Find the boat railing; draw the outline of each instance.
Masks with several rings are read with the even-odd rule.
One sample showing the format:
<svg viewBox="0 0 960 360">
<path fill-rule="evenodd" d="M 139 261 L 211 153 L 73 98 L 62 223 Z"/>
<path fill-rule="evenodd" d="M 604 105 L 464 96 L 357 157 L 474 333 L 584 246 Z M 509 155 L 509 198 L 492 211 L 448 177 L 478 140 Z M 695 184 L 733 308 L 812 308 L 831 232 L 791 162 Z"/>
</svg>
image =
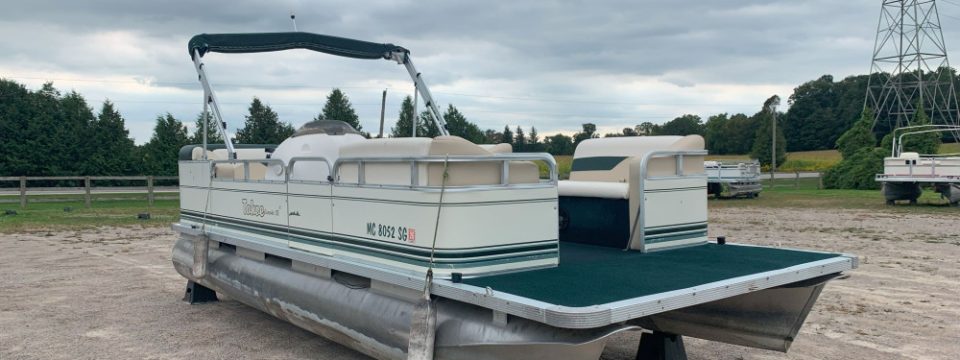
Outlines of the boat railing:
<svg viewBox="0 0 960 360">
<path fill-rule="evenodd" d="M 707 150 L 660 150 L 648 152 L 640 161 L 639 166 L 639 180 L 637 184 L 639 196 L 638 208 L 626 250 L 634 249 L 638 249 L 642 252 L 646 252 L 645 237 L 645 230 L 646 180 L 663 180 L 680 179 L 699 178 L 706 179 L 706 173 L 701 174 L 687 175 L 684 169 L 684 158 L 690 156 L 704 156 L 708 154 Z M 657 158 L 664 158 L 667 157 L 674 157 L 676 170 L 675 174 L 667 176 L 658 176 L 652 177 L 648 174 L 651 161 Z M 634 240 L 639 241 L 639 246 L 634 246 Z M 640 237 L 634 237 L 637 233 Z"/>
<path fill-rule="evenodd" d="M 709 179 L 719 181 L 754 181 L 758 179 L 760 175 L 759 167 L 759 163 L 755 162 L 747 162 L 749 163 L 729 164 L 719 163 L 715 166 L 705 166 Z"/>
<path fill-rule="evenodd" d="M 471 155 L 403 157 L 341 157 L 333 164 L 332 175 L 335 185 L 347 185 L 364 187 L 409 189 L 413 188 L 422 189 L 440 188 L 442 185 L 422 185 L 419 178 L 421 164 L 466 163 L 500 162 L 501 173 L 499 182 L 495 184 L 452 186 L 446 186 L 450 188 L 477 189 L 484 188 L 505 188 L 539 187 L 545 185 L 556 186 L 558 180 L 557 165 L 552 155 L 545 153 L 511 153 L 507 154 L 485 155 Z M 373 184 L 367 182 L 365 176 L 367 164 L 409 164 L 409 185 L 385 184 Z M 510 184 L 510 163 L 517 161 L 543 161 L 549 168 L 549 179 L 541 179 L 538 183 L 516 184 Z M 357 164 L 357 182 L 340 182 L 340 176 L 341 168 L 346 164 Z"/>
<path fill-rule="evenodd" d="M 928 156 L 913 158 L 886 158 L 884 161 L 884 174 L 878 174 L 875 179 L 880 180 L 898 177 L 912 177 L 935 178 L 940 177 L 951 178 L 960 178 L 960 157 Z"/>
<path fill-rule="evenodd" d="M 329 160 L 324 157 L 294 157 L 289 159 L 286 171 L 286 178 L 288 182 L 293 181 L 310 183 L 311 182 L 317 182 L 322 183 L 324 182 L 331 183 L 333 178 L 329 175 L 332 174 L 332 166 Z M 326 167 L 327 173 L 328 175 L 326 179 L 313 180 L 309 179 L 297 179 L 293 178 L 296 169 L 295 165 L 298 163 L 315 163 L 317 162 L 322 162 Z"/>
<path fill-rule="evenodd" d="M 288 175 L 285 175 L 283 179 L 277 180 L 268 179 L 264 176 L 269 166 L 278 166 L 285 170 L 282 173 L 287 174 L 286 168 L 282 160 L 276 159 L 230 159 L 226 160 L 210 160 L 210 174 L 211 178 L 221 181 L 252 182 L 282 183 L 287 180 Z M 230 165 L 234 167 L 229 176 L 223 176 L 216 170 L 224 168 L 217 165 Z M 251 176 L 251 169 L 257 169 L 253 171 L 262 172 L 261 176 Z M 242 167 L 241 177 L 235 172 L 238 165 Z"/>
</svg>

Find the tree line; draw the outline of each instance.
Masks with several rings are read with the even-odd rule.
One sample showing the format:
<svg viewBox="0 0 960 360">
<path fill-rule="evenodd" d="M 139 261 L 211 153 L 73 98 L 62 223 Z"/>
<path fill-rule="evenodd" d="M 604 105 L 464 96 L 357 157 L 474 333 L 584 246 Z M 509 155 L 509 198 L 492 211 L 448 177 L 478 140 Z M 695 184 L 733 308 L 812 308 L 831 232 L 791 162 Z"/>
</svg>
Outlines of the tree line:
<svg viewBox="0 0 960 360">
<path fill-rule="evenodd" d="M 96 112 L 79 93 L 72 91 L 63 93 L 48 82 L 34 92 L 14 81 L 0 78 L 0 175 L 175 175 L 177 152 L 182 145 L 202 143 L 203 122 L 207 122 L 209 144 L 223 142 L 212 120 L 197 114 L 192 132 L 188 132 L 182 121 L 167 113 L 157 115 L 151 139 L 142 145 L 135 145 L 116 106 L 107 99 Z M 860 119 L 868 80 L 868 75 L 851 76 L 836 82 L 829 74 L 797 86 L 787 100 L 790 107 L 786 112 L 773 110 L 781 99 L 776 95 L 769 98 L 752 115 L 723 113 L 708 116 L 705 121 L 698 115 L 686 114 L 661 124 L 644 122 L 615 133 L 605 133 L 602 137 L 659 135 L 703 135 L 710 154 L 748 154 L 766 164 L 771 163 L 770 144 L 772 135 L 777 137 L 777 162 L 783 163 L 787 151 L 835 149 L 841 136 Z M 444 111 L 442 116 L 450 133 L 479 144 L 510 143 L 516 152 L 548 152 L 555 155 L 571 155 L 578 144 L 584 140 L 601 137 L 594 122 L 586 122 L 571 136 L 560 133 L 542 138 L 535 127 L 525 128 L 482 129 L 451 104 Z M 243 126 L 235 131 L 235 142 L 250 144 L 278 144 L 296 131 L 290 123 L 281 121 L 268 104 L 254 97 L 248 107 Z M 346 122 L 368 137 L 347 95 L 339 89 L 333 89 L 314 120 L 338 120 Z M 402 102 L 395 122 L 387 136 L 407 137 L 413 134 L 413 100 L 408 96 Z M 417 136 L 433 137 L 439 134 L 429 110 L 417 114 Z M 872 129 L 875 138 L 882 138 L 890 129 L 875 125 Z M 777 125 L 777 133 L 771 132 L 774 120 Z M 952 75 L 960 84 L 960 78 L 950 69 Z"/>
</svg>

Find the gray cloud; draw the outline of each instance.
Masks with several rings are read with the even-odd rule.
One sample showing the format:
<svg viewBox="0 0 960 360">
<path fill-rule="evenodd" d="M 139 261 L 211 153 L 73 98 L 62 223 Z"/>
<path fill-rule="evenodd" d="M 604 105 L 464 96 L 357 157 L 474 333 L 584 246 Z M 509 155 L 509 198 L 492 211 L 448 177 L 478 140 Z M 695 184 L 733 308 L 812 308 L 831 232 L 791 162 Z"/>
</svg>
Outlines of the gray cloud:
<svg viewBox="0 0 960 360">
<path fill-rule="evenodd" d="M 694 1 L 655 1 L 453 2 L 413 1 L 335 2 L 181 1 L 148 2 L 130 1 L 37 1 L 8 3 L 0 15 L 0 33 L 7 34 L 0 44 L 0 75 L 35 86 L 51 78 L 59 88 L 82 91 L 93 105 L 107 98 L 117 102 L 138 142 L 147 141 L 155 115 L 168 111 L 190 123 L 199 110 L 199 86 L 185 50 L 187 40 L 196 33 L 290 31 L 289 11 L 296 11 L 300 30 L 398 44 L 411 49 L 417 64 L 441 103 L 453 103 L 482 127 L 535 126 L 543 133 L 574 130 L 587 120 L 611 131 L 645 121 L 662 122 L 687 112 L 707 116 L 719 112 L 753 112 L 773 92 L 787 98 L 793 87 L 826 73 L 839 77 L 866 72 L 880 8 L 876 1 L 808 1 Z M 250 98 L 257 95 L 272 105 L 285 121 L 302 124 L 318 111 L 331 87 L 342 87 L 355 103 L 365 129 L 377 128 L 380 90 L 389 87 L 388 130 L 403 96 L 412 92 L 403 68 L 385 61 L 361 61 L 335 58 L 302 51 L 293 52 L 237 56 L 214 54 L 206 58 L 232 129 L 240 126 Z M 945 39 L 960 39 L 960 23 L 942 15 Z M 960 16 L 960 6 L 941 3 L 941 14 Z"/>
</svg>

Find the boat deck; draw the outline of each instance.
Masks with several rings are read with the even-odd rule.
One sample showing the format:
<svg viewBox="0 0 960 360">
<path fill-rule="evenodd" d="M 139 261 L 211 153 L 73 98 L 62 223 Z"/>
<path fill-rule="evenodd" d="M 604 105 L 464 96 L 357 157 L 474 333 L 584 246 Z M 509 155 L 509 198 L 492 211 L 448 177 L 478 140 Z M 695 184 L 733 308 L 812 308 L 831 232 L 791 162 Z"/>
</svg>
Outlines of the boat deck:
<svg viewBox="0 0 960 360">
<path fill-rule="evenodd" d="M 698 287 L 739 277 L 783 269 L 841 256 L 836 254 L 751 246 L 707 244 L 645 254 L 613 248 L 565 242 L 560 243 L 560 266 L 552 268 L 465 279 L 464 283 L 483 288 L 487 288 L 547 303 L 569 307 L 581 307 L 609 303 L 679 290 Z"/>
</svg>

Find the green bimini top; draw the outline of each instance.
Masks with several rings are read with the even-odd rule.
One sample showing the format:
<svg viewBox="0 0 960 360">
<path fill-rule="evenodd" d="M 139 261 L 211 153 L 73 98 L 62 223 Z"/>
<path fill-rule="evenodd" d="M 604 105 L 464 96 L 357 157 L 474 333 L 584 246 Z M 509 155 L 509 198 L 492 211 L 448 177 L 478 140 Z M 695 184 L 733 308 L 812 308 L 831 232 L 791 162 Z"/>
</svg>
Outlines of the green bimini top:
<svg viewBox="0 0 960 360">
<path fill-rule="evenodd" d="M 293 49 L 306 49 L 344 57 L 364 59 L 390 59 L 391 54 L 397 52 L 409 53 L 407 49 L 397 45 L 378 43 L 325 35 L 302 32 L 278 32 L 274 33 L 197 34 L 188 42 L 188 52 L 192 58 L 196 49 L 201 57 L 208 52 L 233 53 L 246 53 L 279 51 Z"/>
<path fill-rule="evenodd" d="M 607 247 L 561 242 L 559 267 L 466 279 L 463 283 L 528 298 L 552 304 L 570 307 L 581 307 L 602 304 L 693 287 L 743 276 L 781 269 L 821 260 L 837 257 L 842 255 L 762 247 L 709 244 L 648 253 L 643 253 Z"/>
</svg>

